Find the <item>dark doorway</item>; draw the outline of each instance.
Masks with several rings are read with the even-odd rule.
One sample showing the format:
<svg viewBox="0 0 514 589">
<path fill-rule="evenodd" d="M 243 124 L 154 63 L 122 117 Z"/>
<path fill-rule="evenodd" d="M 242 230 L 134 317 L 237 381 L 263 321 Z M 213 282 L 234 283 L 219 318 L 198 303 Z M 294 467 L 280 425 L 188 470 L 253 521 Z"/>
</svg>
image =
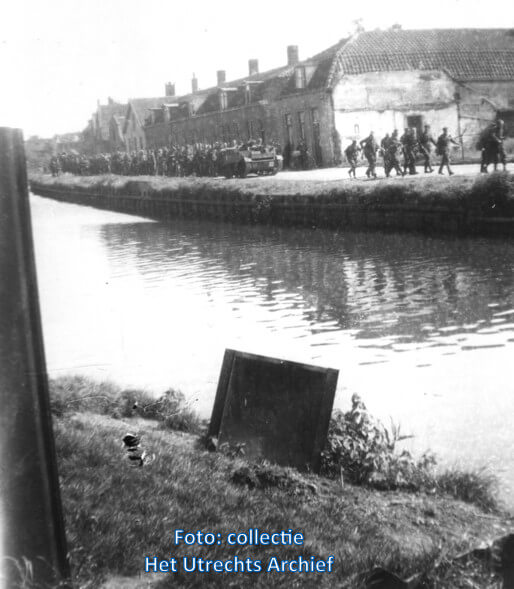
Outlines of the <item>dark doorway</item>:
<svg viewBox="0 0 514 589">
<path fill-rule="evenodd" d="M 320 141 L 320 131 L 319 114 L 318 109 L 314 108 L 311 111 L 312 122 L 313 142 L 313 152 L 315 163 L 319 168 L 322 164 L 322 153 Z"/>
<path fill-rule="evenodd" d="M 505 136 L 510 137 L 514 137 L 514 109 L 509 109 L 511 110 L 498 111 L 497 118 L 504 121 L 504 128 Z"/>
<path fill-rule="evenodd" d="M 410 115 L 412 116 L 407 116 L 407 127 L 416 129 L 418 137 L 420 136 L 423 130 L 423 117 L 420 115 Z"/>
</svg>

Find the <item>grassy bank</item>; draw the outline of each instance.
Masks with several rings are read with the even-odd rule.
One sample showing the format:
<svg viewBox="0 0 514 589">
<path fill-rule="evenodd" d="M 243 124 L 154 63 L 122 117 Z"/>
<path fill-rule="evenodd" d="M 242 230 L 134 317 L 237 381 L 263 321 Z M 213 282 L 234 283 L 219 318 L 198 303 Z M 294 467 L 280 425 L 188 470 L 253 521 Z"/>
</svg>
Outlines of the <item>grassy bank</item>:
<svg viewBox="0 0 514 589">
<path fill-rule="evenodd" d="M 273 205 L 295 203 L 299 205 L 323 204 L 328 205 L 358 205 L 373 208 L 388 205 L 407 205 L 417 207 L 435 207 L 440 206 L 450 209 L 463 209 L 474 215 L 514 217 L 514 176 L 508 172 L 498 172 L 483 176 L 413 176 L 374 181 L 344 181 L 294 180 L 275 178 L 262 180 L 255 178 L 227 180 L 223 179 L 199 178 L 125 177 L 112 175 L 83 177 L 64 175 L 56 178 L 35 175 L 31 179 L 35 186 L 44 186 L 56 189 L 61 188 L 105 195 L 129 194 L 136 195 L 144 193 L 149 198 L 175 198 L 202 197 L 215 202 L 221 198 L 236 202 L 255 203 L 257 212 L 264 213 L 266 208 Z"/>
<path fill-rule="evenodd" d="M 79 377 L 52 382 L 52 406 L 68 540 L 76 586 L 97 589 L 108 576 L 128 576 L 112 587 L 143 587 L 151 579 L 159 587 L 345 587 L 352 589 L 363 587 L 365 573 L 375 566 L 383 566 L 404 577 L 425 570 L 433 587 L 461 587 L 462 578 L 470 578 L 482 589 L 494 588 L 495 578 L 478 564 L 459 570 L 459 565 L 448 565 L 449 557 L 506 533 L 511 521 L 491 505 L 486 513 L 480 505 L 453 499 L 438 485 L 422 492 L 375 491 L 364 480 L 362 485 L 342 483 L 340 477 L 319 477 L 265 464 L 248 464 L 243 457 L 205 450 L 199 436 L 169 428 L 198 430 L 199 424 L 178 392 L 167 392 L 155 406 L 150 397 L 139 391 L 123 391 L 112 385 L 96 384 Z M 169 559 L 195 556 L 210 559 L 252 558 L 266 564 L 273 555 L 282 559 L 335 557 L 335 572 L 327 573 L 162 573 L 150 578 L 142 573 L 145 555 Z M 211 531 L 226 540 L 228 533 L 257 527 L 264 531 L 294 530 L 303 532 L 306 542 L 301 546 L 230 546 L 225 542 L 212 546 L 174 546 L 174 529 Z M 152 460 L 142 468 L 130 467 L 120 440 L 128 431 L 139 435 Z M 330 452 L 336 452 L 338 419 L 332 421 Z M 184 412 L 190 416 L 173 424 L 165 418 Z M 164 402 L 166 398 L 181 399 L 171 407 Z"/>
</svg>

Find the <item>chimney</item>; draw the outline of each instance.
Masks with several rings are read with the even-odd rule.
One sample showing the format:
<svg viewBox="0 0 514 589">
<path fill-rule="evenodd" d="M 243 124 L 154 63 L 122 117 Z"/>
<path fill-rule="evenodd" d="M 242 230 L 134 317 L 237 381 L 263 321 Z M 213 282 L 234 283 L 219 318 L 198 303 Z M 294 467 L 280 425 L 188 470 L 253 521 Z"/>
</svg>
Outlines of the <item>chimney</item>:
<svg viewBox="0 0 514 589">
<path fill-rule="evenodd" d="M 297 45 L 289 45 L 287 48 L 287 64 L 290 66 L 296 65 L 300 61 L 299 58 L 299 50 Z"/>
<path fill-rule="evenodd" d="M 174 97 L 175 95 L 175 84 L 169 82 L 165 84 L 165 96 L 168 97 Z"/>
<path fill-rule="evenodd" d="M 259 73 L 259 68 L 258 59 L 249 59 L 248 63 L 249 69 L 249 76 Z"/>
<path fill-rule="evenodd" d="M 198 92 L 198 81 L 194 73 L 191 81 L 192 87 L 192 93 L 194 93 Z"/>
<path fill-rule="evenodd" d="M 217 85 L 220 86 L 226 81 L 226 71 L 224 70 L 218 70 L 217 73 Z"/>
</svg>

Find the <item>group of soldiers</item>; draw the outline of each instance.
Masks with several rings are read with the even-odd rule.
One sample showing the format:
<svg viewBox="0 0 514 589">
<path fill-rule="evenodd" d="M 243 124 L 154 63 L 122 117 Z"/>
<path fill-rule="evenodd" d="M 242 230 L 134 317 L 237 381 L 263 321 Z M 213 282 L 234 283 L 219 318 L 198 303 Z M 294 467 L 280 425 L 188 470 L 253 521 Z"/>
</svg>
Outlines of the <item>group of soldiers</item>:
<svg viewBox="0 0 514 589">
<path fill-rule="evenodd" d="M 219 162 L 221 150 L 228 148 L 243 150 L 248 149 L 272 150 L 281 155 L 281 147 L 273 142 L 265 146 L 262 141 L 250 140 L 243 144 L 234 141 L 230 144 L 222 143 L 175 146 L 127 152 L 118 151 L 111 154 L 104 153 L 91 156 L 64 152 L 51 158 L 50 169 L 53 176 L 66 172 L 78 175 L 92 175 L 110 173 L 121 175 L 200 176 L 220 176 Z M 363 155 L 369 163 L 365 173 L 368 178 L 377 178 L 376 168 L 378 157 L 382 156 L 385 175 L 389 178 L 394 170 L 397 175 L 416 174 L 416 162 L 419 157 L 423 158 L 424 173 L 432 173 L 433 152 L 440 157 L 438 174 L 443 174 L 446 167 L 449 175 L 454 173 L 450 167 L 452 146 L 462 145 L 453 138 L 445 126 L 436 141 L 429 125 L 425 125 L 419 137 L 415 128 L 406 128 L 400 137 L 398 130 L 388 133 L 379 143 L 373 132 L 359 142 L 355 139 L 345 150 L 345 156 L 350 165 L 349 176 L 355 178 L 360 159 Z M 487 172 L 491 163 L 496 171 L 498 163 L 506 167 L 506 155 L 503 143 L 505 134 L 504 121 L 498 120 L 489 125 L 481 134 L 476 146 L 481 153 L 480 172 Z M 299 146 L 298 151 L 302 160 L 309 157 L 308 150 Z M 284 162 L 287 166 L 286 156 L 290 155 L 285 147 Z M 306 170 L 307 165 L 297 166 Z"/>
<path fill-rule="evenodd" d="M 64 152 L 57 156 L 53 156 L 50 161 L 50 170 L 53 176 L 66 172 L 78 175 L 92 175 L 108 173 L 123 175 L 195 176 L 208 176 L 215 177 L 221 174 L 218 164 L 221 150 L 229 148 L 240 149 L 255 149 L 259 150 L 278 149 L 274 144 L 265 145 L 261 140 L 250 140 L 243 144 L 233 141 L 232 144 L 224 143 L 207 144 L 199 143 L 192 145 L 166 147 L 158 149 L 150 149 L 127 152 L 118 151 L 111 154 L 106 153 L 90 156 Z"/>
<path fill-rule="evenodd" d="M 367 137 L 359 142 L 355 140 L 346 148 L 345 154 L 350 167 L 348 173 L 350 177 L 356 178 L 356 170 L 362 152 L 368 163 L 366 174 L 367 178 L 377 178 L 376 168 L 378 155 L 382 156 L 385 175 L 389 178 L 394 170 L 397 175 L 417 174 L 416 163 L 418 157 L 422 156 L 425 173 L 432 173 L 433 152 L 440 157 L 438 173 L 443 175 L 445 167 L 450 175 L 454 174 L 451 168 L 451 158 L 452 146 L 462 146 L 448 133 L 448 128 L 444 127 L 437 140 L 433 136 L 430 125 L 425 125 L 422 133 L 418 136 L 416 128 L 406 128 L 400 137 L 398 130 L 394 130 L 391 135 L 387 134 L 379 143 L 372 131 Z M 501 119 L 493 123 L 481 134 L 477 147 L 481 152 L 481 164 L 480 171 L 484 173 L 488 172 L 488 164 L 494 164 L 495 171 L 499 162 L 506 170 L 506 154 L 503 146 L 504 136 L 504 124 Z"/>
</svg>

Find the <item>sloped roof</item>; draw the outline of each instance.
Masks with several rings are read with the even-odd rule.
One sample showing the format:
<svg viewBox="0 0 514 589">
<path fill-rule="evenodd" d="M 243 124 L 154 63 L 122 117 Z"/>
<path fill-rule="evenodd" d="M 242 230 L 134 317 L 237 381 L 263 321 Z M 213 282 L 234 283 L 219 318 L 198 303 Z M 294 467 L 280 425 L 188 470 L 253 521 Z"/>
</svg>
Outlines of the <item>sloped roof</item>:
<svg viewBox="0 0 514 589">
<path fill-rule="evenodd" d="M 514 80 L 514 29 L 451 29 L 399 30 L 363 32 L 344 45 L 338 53 L 329 81 L 332 86 L 338 76 L 385 71 L 416 70 L 443 70 L 458 81 Z"/>
<path fill-rule="evenodd" d="M 125 118 L 125 116 L 119 115 L 113 115 L 111 118 L 111 125 L 114 125 L 114 127 L 117 133 L 119 138 L 122 138 L 123 134 L 123 129 Z"/>
<path fill-rule="evenodd" d="M 301 62 L 301 65 L 314 66 L 314 71 L 311 76 L 306 87 L 307 90 L 314 90 L 327 88 L 331 73 L 333 69 L 334 61 L 349 41 L 349 38 L 343 38 L 335 44 L 308 59 Z M 289 78 L 287 86 L 283 92 L 284 95 L 306 91 L 303 89 L 297 89 L 294 75 Z"/>
<path fill-rule="evenodd" d="M 129 99 L 128 106 L 132 108 L 141 125 L 143 124 L 147 115 L 146 111 L 151 109 L 156 108 L 161 106 L 168 101 L 170 97 L 169 96 L 165 97 L 141 98 Z M 128 107 L 126 110 L 126 114 L 128 114 Z"/>
<path fill-rule="evenodd" d="M 128 104 L 114 102 L 110 102 L 105 105 L 98 105 L 96 115 L 96 119 L 102 139 L 107 140 L 109 137 L 109 126 L 112 115 L 124 115 Z"/>
<path fill-rule="evenodd" d="M 318 54 L 300 62 L 299 65 L 310 65 L 315 69 L 305 89 L 296 89 L 295 84 L 294 72 L 296 65 L 287 65 L 234 80 L 227 81 L 220 85 L 200 90 L 196 93 L 179 96 L 174 100 L 187 102 L 194 97 L 202 96 L 203 100 L 195 113 L 199 115 L 219 110 L 219 102 L 218 93 L 220 88 L 228 88 L 235 89 L 227 92 L 227 108 L 242 107 L 245 103 L 245 94 L 244 87 L 246 82 L 252 82 L 251 89 L 252 103 L 261 100 L 270 91 L 277 97 L 295 93 L 304 92 L 309 90 L 326 88 L 334 59 L 343 45 L 348 41 L 344 39 Z"/>
</svg>

